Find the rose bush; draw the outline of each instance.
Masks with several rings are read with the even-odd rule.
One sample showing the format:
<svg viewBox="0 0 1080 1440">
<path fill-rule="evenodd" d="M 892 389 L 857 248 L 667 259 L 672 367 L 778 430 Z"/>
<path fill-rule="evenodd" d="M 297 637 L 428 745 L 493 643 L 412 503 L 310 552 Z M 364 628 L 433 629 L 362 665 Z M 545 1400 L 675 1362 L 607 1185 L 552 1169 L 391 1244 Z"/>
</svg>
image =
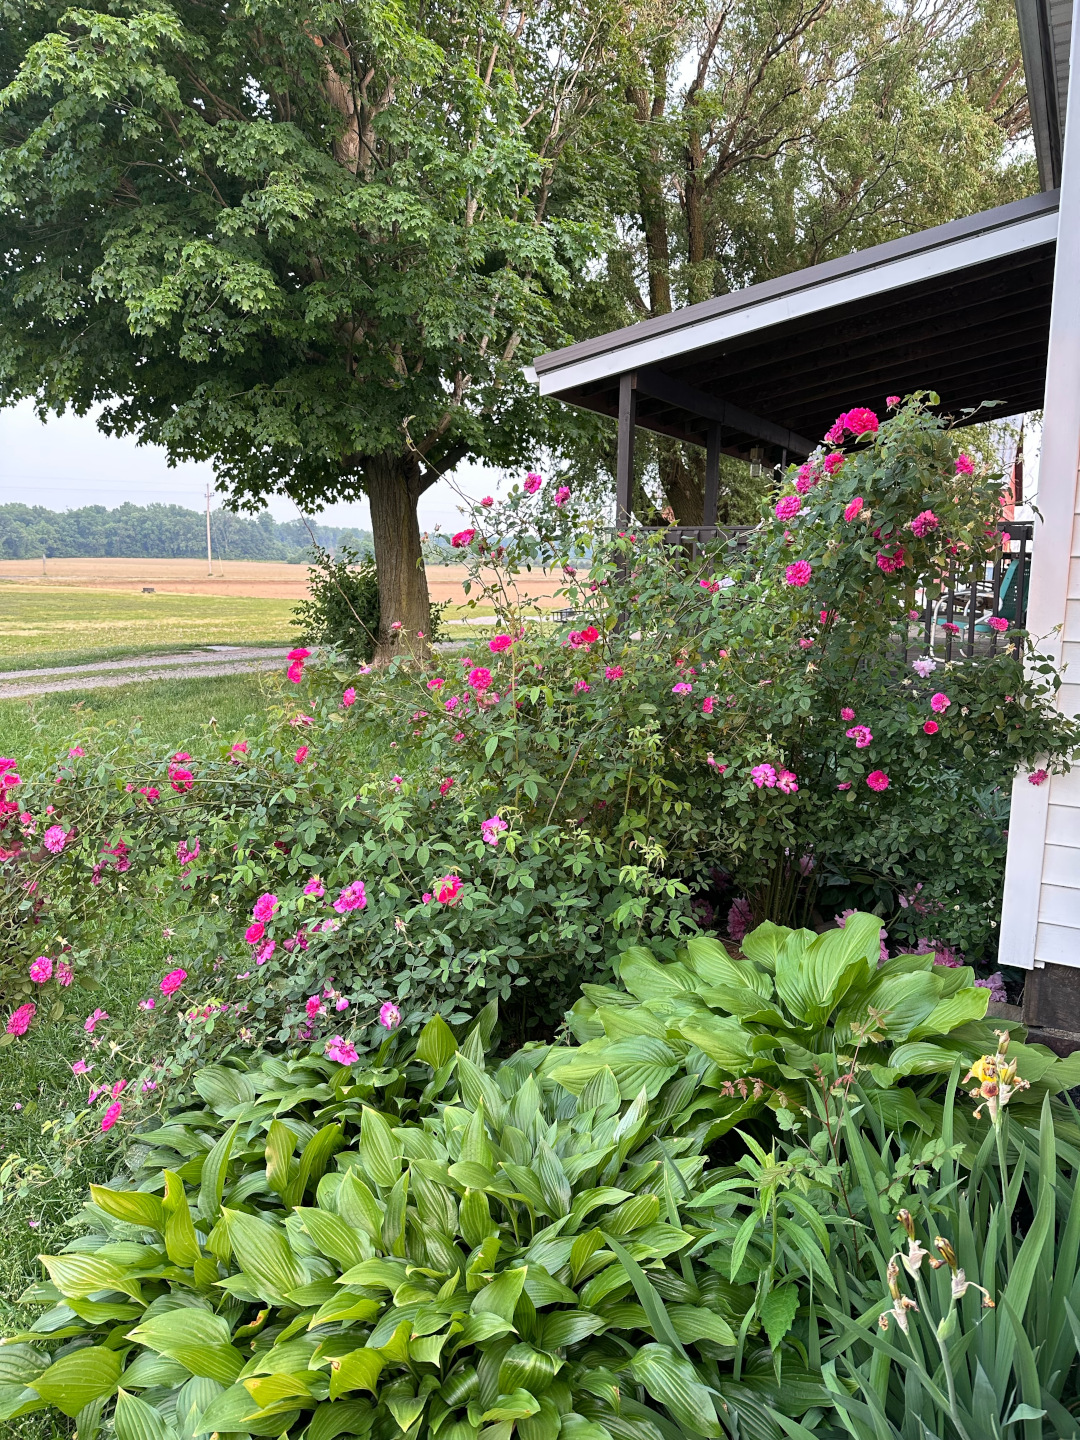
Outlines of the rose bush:
<svg viewBox="0 0 1080 1440">
<path fill-rule="evenodd" d="M 891 947 L 992 957 L 1006 822 L 1002 801 L 1017 767 L 1065 765 L 1079 732 L 1053 705 L 1057 676 L 1030 645 L 1027 672 L 1008 645 L 966 661 L 909 655 L 915 601 L 939 591 L 951 560 L 978 567 L 994 552 L 1000 484 L 965 464 L 942 420 L 914 399 L 879 425 L 858 411 L 849 444 L 791 470 L 744 551 L 720 543 L 692 562 L 654 537 L 608 536 L 549 481 L 514 490 L 503 505 L 480 505 L 457 538 L 470 570 L 470 602 L 495 608 L 494 632 L 461 654 L 402 659 L 358 677 L 294 651 L 281 703 L 237 737 L 209 728 L 198 754 L 155 755 L 135 736 L 89 733 L 6 787 L 4 878 L 13 1002 L 36 1003 L 35 959 L 93 969 L 93 917 L 108 893 L 131 905 L 153 890 L 171 905 L 190 1031 L 282 1044 L 343 1029 L 361 1049 L 377 1043 L 386 1006 L 411 1028 L 436 1012 L 456 1021 L 496 994 L 515 1040 L 551 1029 L 583 980 L 602 978 L 631 943 L 671 948 L 685 935 L 726 921 L 736 939 L 756 919 L 824 925 L 848 907 L 873 909 L 886 920 Z M 574 620 L 554 630 L 527 594 L 537 569 L 558 573 Z"/>
</svg>

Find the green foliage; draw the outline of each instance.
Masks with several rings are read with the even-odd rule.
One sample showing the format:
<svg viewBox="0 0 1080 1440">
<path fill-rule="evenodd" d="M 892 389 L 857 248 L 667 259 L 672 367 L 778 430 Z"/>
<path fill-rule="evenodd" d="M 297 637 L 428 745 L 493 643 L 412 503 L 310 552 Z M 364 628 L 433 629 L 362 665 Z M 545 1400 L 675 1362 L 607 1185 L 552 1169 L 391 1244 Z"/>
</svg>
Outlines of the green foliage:
<svg viewBox="0 0 1080 1440">
<path fill-rule="evenodd" d="M 117 1435 L 172 1437 L 216 1430 L 238 1436 L 433 1435 L 509 1437 L 516 1428 L 523 1440 L 670 1440 L 680 1433 L 717 1439 L 758 1388 L 774 1393 L 748 1286 L 730 1283 L 692 1250 L 707 1231 L 685 1217 L 705 1181 L 692 1077 L 668 1085 L 651 1105 L 644 1092 L 624 1107 L 614 1075 L 605 1072 L 578 1098 L 539 1075 L 546 1047 L 528 1048 L 494 1069 L 485 1064 L 483 1042 L 494 1018 L 486 1011 L 460 1047 L 441 1019 L 430 1022 L 414 1049 L 392 1038 L 368 1070 L 310 1056 L 248 1070 L 211 1066 L 195 1078 L 203 1108 L 172 1115 L 133 1152 L 136 1183 L 93 1186 L 77 1240 L 42 1261 L 49 1276 L 23 1298 L 45 1312 L 7 1346 L 0 1415 L 14 1419 L 52 1404 L 94 1433 L 107 1405 Z M 828 1399 L 822 1387 L 792 1365 L 804 1409 Z M 730 1362 L 737 1345 L 750 1372 L 729 1396 Z"/>
<path fill-rule="evenodd" d="M 303 644 L 333 647 L 355 666 L 370 662 L 374 657 L 380 622 L 379 590 L 374 560 L 345 545 L 334 556 L 320 546 L 316 548 L 314 561 L 308 571 L 309 598 L 296 605 L 294 623 L 300 628 Z"/>
<path fill-rule="evenodd" d="M 652 1095 L 679 1073 L 695 1075 L 727 1101 L 716 1129 L 726 1130 L 768 1110 L 785 1132 L 815 1120 L 817 1098 L 838 1081 L 840 1095 L 857 1080 L 865 1089 L 872 1112 L 891 1129 L 937 1133 L 941 1119 L 932 1095 L 957 1063 L 993 1047 L 993 1031 L 983 1021 L 990 992 L 974 985 L 970 968 L 937 966 L 932 954 L 898 955 L 879 964 L 880 920 L 857 912 L 841 928 L 818 934 L 763 924 L 742 941 L 742 957 L 734 960 L 713 937 L 691 937 L 677 959 L 666 964 L 641 946 L 619 956 L 619 986 L 588 985 L 568 1016 L 578 1047 L 551 1049 L 543 1072 L 579 1095 L 599 1071 L 612 1069 L 625 1097 L 642 1085 Z M 1080 1056 L 1060 1060 L 1044 1046 L 1014 1043 L 1011 1053 L 1031 1091 L 1028 1104 L 1080 1084 Z"/>
</svg>

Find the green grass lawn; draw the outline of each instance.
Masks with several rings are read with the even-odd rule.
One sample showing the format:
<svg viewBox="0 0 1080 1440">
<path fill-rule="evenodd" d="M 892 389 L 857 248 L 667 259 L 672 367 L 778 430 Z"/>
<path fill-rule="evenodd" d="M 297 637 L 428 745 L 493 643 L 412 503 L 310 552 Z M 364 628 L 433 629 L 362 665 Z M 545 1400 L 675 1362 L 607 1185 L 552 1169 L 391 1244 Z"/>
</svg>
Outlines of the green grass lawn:
<svg viewBox="0 0 1080 1440">
<path fill-rule="evenodd" d="M 296 635 L 290 624 L 295 602 L 281 599 L 156 594 L 1 585 L 0 590 L 0 671 L 75 663 L 215 644 L 291 643 Z"/>
<path fill-rule="evenodd" d="M 247 716 L 263 709 L 280 694 L 281 676 L 276 672 L 139 682 L 121 686 L 55 693 L 21 699 L 0 700 L 0 734 L 3 753 L 22 758 L 33 752 L 36 724 L 43 724 L 51 736 L 62 738 L 84 723 L 103 724 L 113 721 L 127 723 L 139 716 L 146 735 L 170 747 L 195 749 L 203 724 L 213 719 L 224 734 L 239 730 Z"/>
</svg>

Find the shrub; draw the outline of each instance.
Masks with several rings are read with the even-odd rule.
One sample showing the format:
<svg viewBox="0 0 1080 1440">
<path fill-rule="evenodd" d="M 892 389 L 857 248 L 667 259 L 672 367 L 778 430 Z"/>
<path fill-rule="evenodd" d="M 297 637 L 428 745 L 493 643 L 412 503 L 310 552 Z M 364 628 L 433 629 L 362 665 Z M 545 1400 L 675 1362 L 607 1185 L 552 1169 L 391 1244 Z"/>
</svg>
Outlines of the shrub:
<svg viewBox="0 0 1080 1440">
<path fill-rule="evenodd" d="M 706 1120 L 691 1124 L 697 1080 L 683 1076 L 650 1103 L 643 1091 L 625 1108 L 613 1076 L 603 1071 L 578 1099 L 538 1075 L 545 1047 L 528 1048 L 492 1071 L 485 1065 L 482 1038 L 488 1014 L 460 1047 L 440 1018 L 425 1027 L 414 1050 L 392 1038 L 371 1068 L 354 1072 L 355 1052 L 264 1063 L 256 1072 L 210 1066 L 195 1081 L 207 1109 L 178 1114 L 143 1137 L 137 1189 L 92 1186 L 86 1233 L 43 1263 L 50 1277 L 24 1298 L 47 1309 L 6 1351 L 0 1418 L 19 1418 L 49 1404 L 78 1419 L 80 1435 L 94 1436 L 107 1404 L 118 1439 L 218 1432 L 327 1439 L 343 1432 L 389 1440 L 402 1432 L 507 1440 L 515 1428 L 524 1440 L 663 1440 L 682 1432 L 719 1438 L 724 1420 L 763 1413 L 776 1388 L 751 1286 L 726 1282 L 707 1256 L 689 1256 L 704 1229 L 685 1220 L 686 1206 L 703 1188 Z M 794 1388 L 793 1414 L 828 1398 L 794 1357 L 785 1357 L 785 1383 Z M 745 1356 L 743 1380 L 728 1394 L 735 1347 Z"/>
<path fill-rule="evenodd" d="M 380 608 L 377 574 L 374 559 L 370 552 L 361 553 L 343 544 L 335 556 L 320 546 L 314 546 L 314 559 L 308 570 L 309 596 L 295 607 L 294 624 L 299 628 L 302 644 L 334 648 L 357 666 L 372 662 L 379 632 Z"/>
</svg>

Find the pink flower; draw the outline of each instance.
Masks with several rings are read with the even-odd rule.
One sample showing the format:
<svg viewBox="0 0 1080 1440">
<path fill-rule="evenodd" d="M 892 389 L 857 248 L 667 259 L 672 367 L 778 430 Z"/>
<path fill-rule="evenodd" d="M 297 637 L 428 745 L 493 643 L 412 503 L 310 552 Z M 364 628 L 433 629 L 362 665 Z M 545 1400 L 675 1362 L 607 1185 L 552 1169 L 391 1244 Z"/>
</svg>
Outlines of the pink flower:
<svg viewBox="0 0 1080 1440">
<path fill-rule="evenodd" d="M 890 574 L 905 567 L 906 561 L 906 555 L 902 546 L 896 545 L 892 550 L 879 552 L 876 558 L 876 564 L 883 573 Z"/>
<path fill-rule="evenodd" d="M 557 488 L 554 500 L 556 507 L 561 508 L 566 501 L 570 498 L 571 492 L 570 488 L 566 486 L 561 486 Z"/>
<path fill-rule="evenodd" d="M 305 886 L 303 892 L 306 895 L 313 895 L 317 898 L 321 898 L 325 893 L 324 887 L 321 881 L 318 877 L 312 877 Z"/>
<path fill-rule="evenodd" d="M 955 470 L 958 475 L 962 474 L 969 475 L 973 474 L 974 468 L 973 462 L 967 454 L 962 452 L 955 462 Z"/>
<path fill-rule="evenodd" d="M 936 668 L 936 661 L 931 657 L 921 657 L 912 662 L 912 669 L 922 678 L 927 678 Z"/>
<path fill-rule="evenodd" d="M 851 782 L 845 782 L 837 784 L 837 791 L 846 791 L 851 789 Z"/>
<path fill-rule="evenodd" d="M 509 828 L 506 822 L 500 816 L 496 815 L 482 822 L 481 827 L 483 842 L 494 847 L 498 845 L 502 834 Z"/>
<path fill-rule="evenodd" d="M 99 1022 L 110 1019 L 107 1011 L 97 1008 L 85 1019 L 83 1028 L 86 1033 L 92 1034 Z"/>
<path fill-rule="evenodd" d="M 65 988 L 71 985 L 73 978 L 73 970 L 65 961 L 59 961 L 56 966 L 55 977 L 58 983 Z"/>
<path fill-rule="evenodd" d="M 452 736 L 452 740 L 456 743 L 464 742 L 465 736 L 464 732 L 458 731 Z"/>
<path fill-rule="evenodd" d="M 334 910 L 339 914 L 343 914 L 366 907 L 366 895 L 363 881 L 357 880 L 344 887 L 333 904 Z"/>
<path fill-rule="evenodd" d="M 63 850 L 70 832 L 64 830 L 59 824 L 48 827 L 42 838 L 45 848 L 54 854 L 60 854 Z"/>
<path fill-rule="evenodd" d="M 391 777 L 390 783 L 398 787 L 403 784 L 403 777 L 396 774 Z"/>
<path fill-rule="evenodd" d="M 808 584 L 812 575 L 812 568 L 808 561 L 800 560 L 788 566 L 785 573 L 785 581 L 789 586 L 802 587 Z"/>
<path fill-rule="evenodd" d="M 148 1012 L 154 1010 L 156 1003 L 153 997 L 141 999 L 138 1003 L 138 1009 Z"/>
<path fill-rule="evenodd" d="M 122 1102 L 114 1101 L 107 1109 L 102 1117 L 100 1127 L 102 1132 L 106 1132 L 115 1126 L 120 1118 L 122 1111 Z"/>
<path fill-rule="evenodd" d="M 489 508 L 493 506 L 494 502 L 494 498 L 491 496 L 486 496 L 481 499 L 480 504 L 485 508 Z"/>
<path fill-rule="evenodd" d="M 266 923 L 271 920 L 279 903 L 279 899 L 275 894 L 268 892 L 259 896 L 254 905 L 252 913 L 255 920 Z"/>
<path fill-rule="evenodd" d="M 427 681 L 427 688 L 431 691 L 436 692 L 442 689 L 447 683 L 445 679 L 440 677 L 435 677 Z"/>
<path fill-rule="evenodd" d="M 78 746 L 70 747 L 68 754 L 70 758 L 77 758 L 85 755 L 84 749 Z"/>
<path fill-rule="evenodd" d="M 304 763 L 309 752 L 309 748 L 306 744 L 297 748 L 294 757 L 295 763 L 299 765 Z"/>
<path fill-rule="evenodd" d="M 26 1033 L 36 1013 L 36 1004 L 32 1002 L 26 1002 L 13 1011 L 6 1024 L 6 1033 L 15 1036 L 20 1036 Z"/>
<path fill-rule="evenodd" d="M 262 965 L 271 958 L 274 953 L 277 943 L 273 940 L 268 940 L 261 945 L 254 953 L 257 965 Z"/>
<path fill-rule="evenodd" d="M 294 648 L 288 652 L 287 658 L 291 661 L 301 663 L 309 657 L 311 653 L 307 648 Z M 185 755 L 179 755 L 174 758 L 181 759 L 187 759 L 191 757 Z"/>
<path fill-rule="evenodd" d="M 84 1059 L 81 1058 L 75 1062 L 70 1067 L 73 1074 L 77 1076 L 88 1073 L 93 1068 L 88 1065 Z"/>
<path fill-rule="evenodd" d="M 840 713 L 841 719 L 847 722 L 851 722 L 855 720 L 855 711 L 849 707 L 842 708 Z"/>
<path fill-rule="evenodd" d="M 383 1004 L 379 1013 L 378 1023 L 388 1030 L 393 1030 L 401 1024 L 401 1016 L 399 1008 L 393 1003 L 388 1001 Z"/>
<path fill-rule="evenodd" d="M 952 622 L 943 622 L 942 628 L 948 633 L 955 636 L 960 634 L 960 626 Z"/>
<path fill-rule="evenodd" d="M 901 401 L 901 397 L 896 395 L 886 396 L 886 404 L 888 408 L 894 408 L 899 405 Z"/>
<path fill-rule="evenodd" d="M 938 722 L 931 719 L 924 722 L 922 728 L 925 734 L 930 735 L 936 734 L 939 730 L 939 726 Z"/>
<path fill-rule="evenodd" d="M 845 429 L 843 416 L 837 418 L 829 429 L 825 432 L 824 439 L 826 443 L 837 444 L 843 442 Z"/>
<path fill-rule="evenodd" d="M 157 1082 L 148 1078 L 143 1080 L 140 1089 L 143 1094 L 149 1093 L 157 1089 Z"/>
<path fill-rule="evenodd" d="M 439 792 L 441 796 L 445 796 L 455 783 L 454 777 L 447 777 L 439 784 Z"/>
<path fill-rule="evenodd" d="M 814 644 L 813 638 L 805 637 L 801 637 L 798 642 L 799 648 L 805 650 L 811 648 Z"/>
<path fill-rule="evenodd" d="M 591 686 L 585 681 L 580 679 L 575 682 L 573 689 L 573 693 L 583 693 L 591 691 Z"/>
<path fill-rule="evenodd" d="M 873 738 L 872 733 L 868 727 L 864 725 L 856 725 L 845 732 L 847 737 L 855 740 L 857 749 L 868 748 L 871 743 Z"/>
<path fill-rule="evenodd" d="M 857 519 L 865 503 L 861 495 L 855 495 L 854 500 L 850 501 L 844 511 L 844 517 L 848 524 Z"/>
<path fill-rule="evenodd" d="M 1006 618 L 1000 617 L 991 617 L 987 622 L 990 628 L 998 633 L 1005 633 L 1009 627 L 1009 622 Z"/>
<path fill-rule="evenodd" d="M 1039 769 L 1030 773 L 1027 778 L 1030 784 L 1037 786 L 1042 785 L 1049 777 L 1047 769 Z"/>
<path fill-rule="evenodd" d="M 248 745 L 246 741 L 240 741 L 231 746 L 230 751 L 230 755 L 239 755 L 246 754 L 248 750 Z"/>
<path fill-rule="evenodd" d="M 433 898 L 431 892 L 424 892 L 421 898 L 424 905 L 430 904 Z"/>
<path fill-rule="evenodd" d="M 467 684 L 474 690 L 481 693 L 489 689 L 493 682 L 491 671 L 484 667 L 474 667 L 469 672 L 467 678 Z"/>
<path fill-rule="evenodd" d="M 52 977 L 53 965 L 51 958 L 44 956 L 39 956 L 29 967 L 30 978 L 37 984 L 44 984 Z"/>
<path fill-rule="evenodd" d="M 889 778 L 885 771 L 879 770 L 873 770 L 866 778 L 866 785 L 877 793 L 886 790 L 889 786 Z"/>
<path fill-rule="evenodd" d="M 349 708 L 356 702 L 356 692 L 354 687 L 348 687 L 343 693 L 341 704 L 342 708 Z"/>
<path fill-rule="evenodd" d="M 290 719 L 288 723 L 293 727 L 310 727 L 314 722 L 314 716 L 298 713 Z"/>
<path fill-rule="evenodd" d="M 784 522 L 793 518 L 800 512 L 802 506 L 801 500 L 797 494 L 784 496 L 776 503 L 775 512 L 776 518 Z"/>
<path fill-rule="evenodd" d="M 122 1078 L 116 1082 L 112 1088 L 111 1095 L 111 1099 L 117 1099 L 126 1087 L 128 1082 Z"/>
<path fill-rule="evenodd" d="M 436 881 L 435 897 L 440 904 L 453 905 L 457 903 L 457 898 L 463 883 L 460 877 L 455 874 L 451 874 Z"/>
<path fill-rule="evenodd" d="M 172 764 L 167 771 L 171 787 L 177 792 L 181 793 L 191 789 L 193 784 L 193 774 L 190 770 Z"/>
<path fill-rule="evenodd" d="M 847 429 L 853 434 L 874 433 L 879 429 L 879 420 L 875 413 L 864 407 L 857 407 L 847 412 L 843 418 Z"/>
<path fill-rule="evenodd" d="M 678 695 L 683 695 L 692 693 L 693 686 L 689 683 L 683 682 L 678 682 L 672 688 L 672 693 Z"/>
<path fill-rule="evenodd" d="M 140 787 L 139 793 L 146 797 L 151 804 L 158 799 L 160 795 L 160 791 L 154 787 Z"/>
<path fill-rule="evenodd" d="M 843 467 L 846 457 L 840 452 L 832 452 L 824 459 L 824 468 L 827 474 L 831 476 L 835 474 Z"/>
<path fill-rule="evenodd" d="M 313 1020 L 318 1016 L 324 1013 L 324 1008 L 319 993 L 309 997 L 305 1005 L 306 1014 L 309 1020 Z"/>
<path fill-rule="evenodd" d="M 197 859 L 200 852 L 200 841 L 196 837 L 193 848 L 189 849 L 185 841 L 178 842 L 177 851 L 177 857 L 181 868 L 187 868 Z"/>
<path fill-rule="evenodd" d="M 608 680 L 615 680 L 623 678 L 624 674 L 623 667 L 619 666 L 605 666 L 604 678 Z"/>
<path fill-rule="evenodd" d="M 797 792 L 798 790 L 797 778 L 793 772 L 782 768 L 777 776 L 776 782 L 776 786 L 781 792 L 789 794 Z"/>
<path fill-rule="evenodd" d="M 353 1045 L 339 1036 L 333 1036 L 326 1044 L 324 1053 L 326 1057 L 336 1063 L 344 1065 L 351 1065 L 359 1059 L 358 1053 Z"/>
<path fill-rule="evenodd" d="M 917 515 L 910 523 L 910 529 L 917 538 L 922 538 L 938 529 L 940 521 L 934 512 L 928 509 Z"/>
<path fill-rule="evenodd" d="M 493 653 L 499 653 L 511 647 L 514 642 L 511 636 L 506 634 L 501 634 L 494 637 L 488 642 L 489 646 L 489 650 Z"/>
<path fill-rule="evenodd" d="M 706 762 L 710 767 L 715 769 L 721 775 L 726 772 L 727 764 L 718 763 L 712 753 L 709 753 L 706 758 Z"/>
<path fill-rule="evenodd" d="M 751 778 L 756 788 L 773 787 L 777 784 L 777 775 L 773 766 L 764 762 L 751 770 Z"/>
<path fill-rule="evenodd" d="M 159 987 L 163 995 L 170 996 L 180 989 L 187 977 L 187 972 L 180 967 L 167 973 L 161 981 Z"/>
<path fill-rule="evenodd" d="M 716 701 L 716 697 L 712 696 L 707 696 L 703 699 L 702 706 L 702 713 L 710 716 L 713 712 Z"/>
<path fill-rule="evenodd" d="M 940 714 L 950 707 L 952 702 L 948 696 L 942 692 L 938 692 L 931 697 L 930 704 L 932 710 L 936 713 Z"/>
<path fill-rule="evenodd" d="M 474 528 L 467 528 L 453 535 L 451 541 L 452 548 L 467 548 L 474 539 L 476 532 Z"/>
<path fill-rule="evenodd" d="M 537 473 L 531 472 L 527 474 L 524 484 L 524 490 L 526 494 L 532 495 L 538 492 L 542 485 L 542 477 Z"/>
<path fill-rule="evenodd" d="M 287 668 L 286 674 L 289 681 L 294 684 L 300 684 L 303 676 L 303 662 L 299 661 L 293 661 Z"/>
<path fill-rule="evenodd" d="M 265 924 L 262 922 L 255 922 L 247 927 L 244 938 L 250 944 L 256 944 L 261 941 L 265 933 Z"/>
</svg>

